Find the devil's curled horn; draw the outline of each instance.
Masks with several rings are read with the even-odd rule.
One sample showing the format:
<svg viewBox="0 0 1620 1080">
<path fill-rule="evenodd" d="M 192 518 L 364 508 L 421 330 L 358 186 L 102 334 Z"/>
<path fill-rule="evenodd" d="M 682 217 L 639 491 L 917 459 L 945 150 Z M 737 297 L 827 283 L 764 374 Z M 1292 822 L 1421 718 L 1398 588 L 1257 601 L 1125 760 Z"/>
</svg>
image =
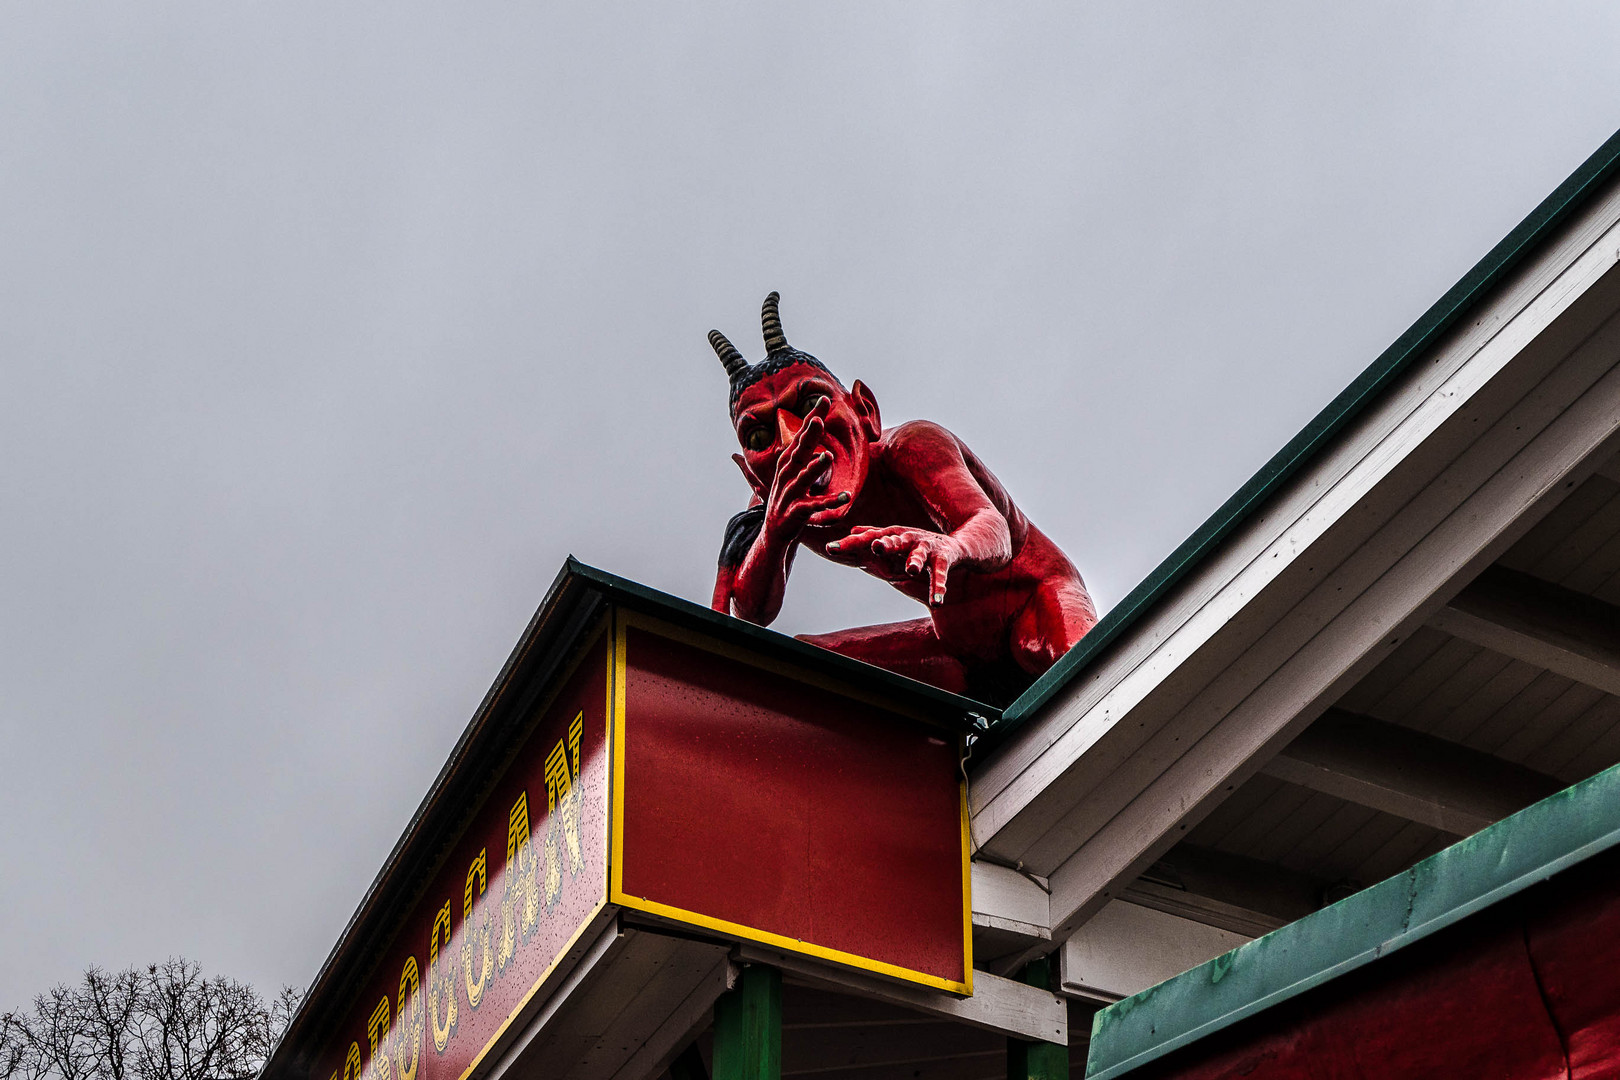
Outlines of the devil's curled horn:
<svg viewBox="0 0 1620 1080">
<path fill-rule="evenodd" d="M 708 340 L 722 362 L 729 377 L 735 379 L 749 368 L 747 361 L 730 341 L 719 330 L 711 330 L 708 335 Z"/>
<path fill-rule="evenodd" d="M 766 351 L 768 355 L 789 348 L 782 326 L 778 310 L 779 293 L 773 290 L 764 301 L 762 309 L 762 326 Z"/>
</svg>

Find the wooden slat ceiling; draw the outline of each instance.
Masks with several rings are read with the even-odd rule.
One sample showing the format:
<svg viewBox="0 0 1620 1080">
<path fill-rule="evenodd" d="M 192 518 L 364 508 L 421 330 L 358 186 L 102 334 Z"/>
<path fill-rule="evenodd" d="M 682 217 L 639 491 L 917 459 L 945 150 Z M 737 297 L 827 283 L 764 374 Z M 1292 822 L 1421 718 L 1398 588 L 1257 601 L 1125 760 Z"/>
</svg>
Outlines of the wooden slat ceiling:
<svg viewBox="0 0 1620 1080">
<path fill-rule="evenodd" d="M 1400 871 L 1456 839 L 1448 834 L 1269 777 L 1259 775 L 1244 785 L 1188 835 L 1189 845 L 1263 861 L 1316 879 L 1325 887 L 1338 883 L 1369 884 Z"/>
<path fill-rule="evenodd" d="M 1527 768 L 1568 786 L 1620 761 L 1620 698 L 1429 627 L 1421 628 L 1341 698 L 1337 709 L 1428 735 Z M 1261 773 L 1244 784 L 1189 833 L 1186 842 L 1201 859 L 1208 853 L 1253 860 L 1317 881 L 1326 900 L 1397 873 L 1455 841 L 1458 836 Z M 1500 559 L 1497 565 L 1620 607 L 1620 469 L 1611 463 L 1583 483 Z M 1149 877 L 1173 872 L 1175 850 Z"/>
<path fill-rule="evenodd" d="M 1437 736 L 1572 783 L 1620 760 L 1620 699 L 1424 627 L 1358 685 L 1340 702 L 1343 708 Z"/>
</svg>

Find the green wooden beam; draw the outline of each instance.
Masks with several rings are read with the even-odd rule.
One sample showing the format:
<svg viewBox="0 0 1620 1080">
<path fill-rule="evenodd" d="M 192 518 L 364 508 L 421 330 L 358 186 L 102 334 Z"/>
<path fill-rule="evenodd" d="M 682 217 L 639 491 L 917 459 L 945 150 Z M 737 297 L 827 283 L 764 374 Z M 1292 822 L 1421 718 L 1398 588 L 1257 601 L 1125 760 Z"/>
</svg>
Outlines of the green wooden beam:
<svg viewBox="0 0 1620 1080">
<path fill-rule="evenodd" d="M 740 970 L 735 987 L 720 997 L 715 1006 L 713 1062 L 713 1080 L 781 1080 L 782 982 L 779 970 L 763 965 L 749 965 Z"/>
<path fill-rule="evenodd" d="M 1068 1080 L 1070 1073 L 1069 1048 L 1065 1045 L 1008 1038 L 1008 1080 Z M 1018 977 L 1024 983 L 1050 990 L 1054 984 L 1051 957 L 1042 957 L 1031 962 L 1023 968 Z"/>
</svg>

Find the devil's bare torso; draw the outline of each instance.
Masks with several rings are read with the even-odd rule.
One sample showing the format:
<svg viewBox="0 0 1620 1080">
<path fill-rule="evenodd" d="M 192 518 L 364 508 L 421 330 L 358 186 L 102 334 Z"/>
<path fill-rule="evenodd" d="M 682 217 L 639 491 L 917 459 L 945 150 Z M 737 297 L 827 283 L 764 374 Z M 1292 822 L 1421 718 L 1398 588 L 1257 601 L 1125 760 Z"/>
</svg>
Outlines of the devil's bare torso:
<svg viewBox="0 0 1620 1080">
<path fill-rule="evenodd" d="M 1080 575 L 1060 549 L 1020 510 L 998 479 L 963 442 L 942 426 L 926 421 L 912 421 L 887 429 L 873 446 L 870 473 L 845 518 L 831 525 L 807 527 L 799 542 L 831 561 L 850 562 L 828 554 L 826 545 L 844 539 L 859 526 L 901 526 L 948 534 L 961 525 L 968 508 L 983 499 L 1006 521 L 1009 559 L 998 569 L 957 568 L 950 573 L 948 602 L 931 609 L 930 617 L 940 641 L 955 650 L 991 660 L 1010 655 L 1010 643 L 990 628 L 1010 625 L 1042 587 L 1068 581 L 1079 597 L 1086 597 Z M 859 567 L 920 603 L 927 604 L 930 583 L 882 561 L 867 561 Z M 958 455 L 966 470 L 921 477 L 918 471 L 929 467 L 939 447 Z"/>
</svg>

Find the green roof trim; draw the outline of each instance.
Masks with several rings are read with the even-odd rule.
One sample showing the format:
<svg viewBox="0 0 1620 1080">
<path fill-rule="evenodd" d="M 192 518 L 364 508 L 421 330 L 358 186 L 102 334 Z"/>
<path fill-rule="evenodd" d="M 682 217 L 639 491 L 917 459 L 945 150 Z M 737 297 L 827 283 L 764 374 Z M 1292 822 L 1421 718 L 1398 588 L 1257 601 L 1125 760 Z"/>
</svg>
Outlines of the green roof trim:
<svg viewBox="0 0 1620 1080">
<path fill-rule="evenodd" d="M 1418 941 L 1620 844 L 1620 765 L 1551 796 L 1451 846 L 1399 874 L 1098 1012 L 1094 1017 L 1086 1080 L 1112 1080 L 1178 1049 Z"/>
<path fill-rule="evenodd" d="M 1317 455 L 1330 440 L 1382 394 L 1385 389 L 1574 212 L 1620 169 L 1620 131 L 1612 136 L 1466 274 L 1147 577 L 1101 619 L 1083 639 L 1005 710 L 989 736 L 998 742 L 1063 688 L 1269 499 L 1277 489 Z"/>
<path fill-rule="evenodd" d="M 591 586 L 608 598 L 677 625 L 709 634 L 731 644 L 836 677 L 856 687 L 886 694 L 956 721 L 964 732 L 982 731 L 999 719 L 1000 711 L 995 707 L 843 655 L 585 564 L 570 554 L 559 577 L 571 577 Z"/>
</svg>

